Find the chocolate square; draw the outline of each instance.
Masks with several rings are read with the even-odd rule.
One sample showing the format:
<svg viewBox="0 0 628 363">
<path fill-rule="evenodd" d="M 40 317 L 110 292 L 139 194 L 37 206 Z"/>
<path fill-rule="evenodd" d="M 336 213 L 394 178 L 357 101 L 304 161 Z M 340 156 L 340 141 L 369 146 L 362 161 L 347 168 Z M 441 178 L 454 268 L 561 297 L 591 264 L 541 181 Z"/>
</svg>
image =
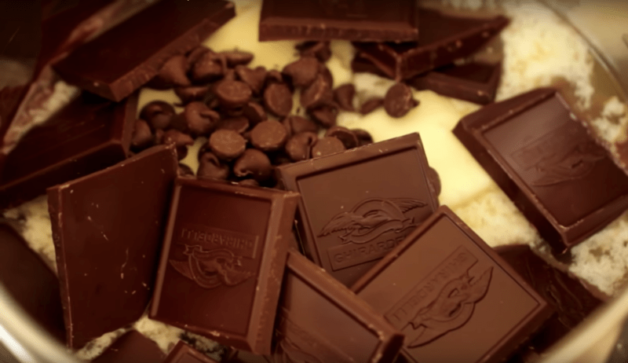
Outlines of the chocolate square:
<svg viewBox="0 0 628 363">
<path fill-rule="evenodd" d="M 151 318 L 209 337 L 219 342 L 260 354 L 269 354 L 275 313 L 298 194 L 263 188 L 254 188 L 215 182 L 180 178 L 176 181 L 153 301 L 150 311 Z"/>
<path fill-rule="evenodd" d="M 303 196 L 299 204 L 296 226 L 303 246 L 308 257 L 345 285 L 350 286 L 435 211 L 438 206 L 437 198 L 431 190 L 426 176 L 428 164 L 419 135 L 414 133 L 402 137 L 360 147 L 342 153 L 278 167 L 278 174 L 287 190 L 297 191 Z"/>
<path fill-rule="evenodd" d="M 551 308 L 526 282 L 447 207 L 443 206 L 418 229 L 355 284 L 352 289 L 406 336 L 402 354 L 409 362 L 501 362 L 532 334 L 552 312 Z"/>
</svg>

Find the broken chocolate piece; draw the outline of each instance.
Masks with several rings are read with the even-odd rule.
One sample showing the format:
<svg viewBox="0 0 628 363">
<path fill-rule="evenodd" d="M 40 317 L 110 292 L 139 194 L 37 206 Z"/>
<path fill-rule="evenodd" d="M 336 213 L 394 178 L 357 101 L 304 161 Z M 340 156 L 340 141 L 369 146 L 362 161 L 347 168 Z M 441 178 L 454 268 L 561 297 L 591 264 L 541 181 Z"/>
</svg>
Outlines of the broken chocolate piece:
<svg viewBox="0 0 628 363">
<path fill-rule="evenodd" d="M 216 361 L 210 358 L 204 354 L 198 351 L 189 345 L 182 341 L 179 341 L 172 350 L 169 354 L 164 363 L 217 363 Z"/>
<path fill-rule="evenodd" d="M 189 1 L 163 0 L 139 13 L 93 40 L 79 47 L 67 57 L 63 59 L 54 66 L 55 70 L 67 81 L 89 91 L 114 101 L 120 101 L 153 78 L 168 59 L 176 55 L 182 55 L 198 46 L 200 42 L 226 22 L 236 15 L 233 3 L 225 1 Z"/>
<path fill-rule="evenodd" d="M 418 39 L 419 35 L 416 1 L 410 0 L 404 0 L 391 2 L 371 1 L 327 1 L 304 0 L 297 2 L 286 0 L 265 0 L 263 4 L 259 28 L 259 41 L 282 40 L 333 40 L 338 39 L 360 41 L 409 41 Z"/>
<path fill-rule="evenodd" d="M 395 118 L 399 118 L 405 116 L 410 110 L 418 105 L 418 101 L 413 98 L 412 90 L 406 84 L 398 83 L 388 89 L 383 102 L 384 107 L 388 115 Z"/>
<path fill-rule="evenodd" d="M 354 292 L 378 311 L 397 329 L 405 335 L 403 357 L 410 362 L 502 362 L 542 324 L 552 314 L 552 309 L 544 299 L 531 287 L 477 235 L 447 207 L 443 206 L 351 287 Z"/>
<path fill-rule="evenodd" d="M 364 146 L 334 155 L 277 167 L 278 176 L 287 190 L 297 191 L 302 195 L 297 215 L 298 234 L 307 256 L 345 285 L 351 285 L 435 211 L 439 205 L 437 199 L 429 187 L 426 174 L 428 166 L 419 135 L 415 133 L 398 138 Z"/>
<path fill-rule="evenodd" d="M 126 333 L 119 338 L 97 358 L 92 361 L 94 363 L 160 363 L 165 362 L 166 356 L 157 345 L 155 342 L 136 331 L 133 330 Z"/>
<path fill-rule="evenodd" d="M 272 333 L 276 309 L 298 194 L 263 188 L 253 188 L 206 181 L 187 179 L 178 179 L 175 185 L 153 302 L 149 314 L 150 318 L 200 334 L 205 335 L 216 341 L 259 354 L 270 354 Z"/>
<path fill-rule="evenodd" d="M 613 161 L 608 152 L 593 139 L 557 91 L 553 89 L 544 88 L 532 91 L 505 101 L 489 105 L 462 119 L 454 129 L 454 133 L 539 232 L 556 253 L 563 253 L 604 227 L 628 208 L 628 177 Z"/>
<path fill-rule="evenodd" d="M 145 151 L 109 168 L 48 189 L 48 200 L 67 331 L 67 345 L 71 348 L 80 348 L 93 339 L 134 322 L 144 313 L 151 297 L 159 250 L 172 185 L 177 173 L 178 165 L 175 151 L 172 146 L 158 146 Z"/>
</svg>

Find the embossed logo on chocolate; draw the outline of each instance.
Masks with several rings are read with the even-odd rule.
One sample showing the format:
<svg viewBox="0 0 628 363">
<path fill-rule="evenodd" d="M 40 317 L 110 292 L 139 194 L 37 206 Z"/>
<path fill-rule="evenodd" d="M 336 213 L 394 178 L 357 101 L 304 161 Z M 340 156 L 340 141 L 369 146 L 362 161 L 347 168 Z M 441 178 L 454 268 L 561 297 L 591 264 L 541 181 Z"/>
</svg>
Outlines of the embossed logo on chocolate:
<svg viewBox="0 0 628 363">
<path fill-rule="evenodd" d="M 244 258 L 255 259 L 257 254 L 258 237 L 237 232 L 224 230 L 216 228 L 197 225 L 186 225 L 175 235 L 177 242 L 172 248 L 184 248 L 183 254 L 188 258 L 183 261 L 173 259 L 169 260 L 172 267 L 182 275 L 196 282 L 196 284 L 204 288 L 211 289 L 220 286 L 235 286 L 254 276 L 255 272 L 245 268 L 242 262 Z"/>
<path fill-rule="evenodd" d="M 470 269 L 479 261 L 466 248 L 460 247 L 446 259 L 425 279 L 417 285 L 397 304 L 385 315 L 391 324 L 406 334 L 406 345 L 410 348 L 420 347 L 464 326 L 472 317 L 476 304 L 481 301 L 488 291 L 492 275 L 492 267 L 488 267 L 478 274 L 470 275 Z"/>
</svg>

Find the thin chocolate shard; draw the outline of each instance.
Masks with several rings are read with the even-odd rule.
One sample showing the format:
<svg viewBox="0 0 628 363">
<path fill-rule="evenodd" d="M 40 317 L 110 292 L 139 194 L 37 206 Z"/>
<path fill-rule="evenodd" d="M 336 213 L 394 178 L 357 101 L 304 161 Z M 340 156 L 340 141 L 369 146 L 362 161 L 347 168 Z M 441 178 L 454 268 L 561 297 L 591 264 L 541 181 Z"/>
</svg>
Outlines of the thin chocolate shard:
<svg viewBox="0 0 628 363">
<path fill-rule="evenodd" d="M 628 208 L 628 177 L 613 161 L 608 152 L 593 139 L 556 90 L 547 88 L 541 88 L 502 102 L 489 105 L 462 119 L 454 129 L 454 133 L 539 232 L 556 253 L 562 253 L 603 228 Z"/>
<path fill-rule="evenodd" d="M 136 117 L 137 95 L 130 97 L 118 104 L 85 93 L 41 125 L 33 129 L 25 135 L 13 151 L 6 156 L 4 168 L 0 176 L 0 209 L 11 207 L 45 193 L 46 188 L 102 169 L 125 159 L 129 149 Z"/>
<path fill-rule="evenodd" d="M 259 41 L 282 40 L 331 40 L 338 39 L 358 41 L 408 41 L 417 40 L 419 36 L 417 25 L 418 20 L 416 2 L 412 0 L 403 0 L 391 2 L 371 1 L 329 1 L 304 0 L 296 2 L 289 0 L 265 0 L 263 4 L 259 28 Z"/>
<path fill-rule="evenodd" d="M 176 55 L 183 55 L 197 46 L 204 39 L 235 15 L 233 3 L 225 1 L 187 1 L 165 0 L 157 3 L 103 34 L 94 40 L 81 46 L 53 67 L 68 82 L 106 98 L 116 101 L 120 101 L 153 78 L 167 60 Z"/>
<path fill-rule="evenodd" d="M 166 356 L 157 345 L 156 343 L 135 330 L 131 330 L 120 337 L 101 355 L 92 361 L 94 363 L 161 363 L 165 361 Z"/>
<path fill-rule="evenodd" d="M 276 346 L 274 356 L 278 362 L 300 360 L 304 361 L 349 363 L 354 362 L 393 362 L 403 344 L 403 336 L 378 313 L 339 282 L 294 250 L 290 250 L 288 257 L 284 276 L 282 296 L 279 306 L 279 315 L 275 333 Z"/>
<path fill-rule="evenodd" d="M 387 76 L 398 81 L 408 79 L 425 72 L 454 62 L 455 60 L 467 57 L 479 49 L 504 28 L 510 22 L 507 18 L 500 16 L 483 19 L 472 17 L 463 17 L 447 15 L 436 10 L 425 8 L 419 8 L 419 28 L 420 38 L 418 42 L 395 43 L 354 42 L 355 46 L 359 52 L 359 56 L 368 60 L 375 65 Z"/>
<path fill-rule="evenodd" d="M 302 196 L 298 209 L 296 226 L 307 256 L 341 282 L 348 286 L 352 284 L 365 273 L 415 229 L 437 209 L 438 201 L 428 183 L 428 164 L 419 135 L 414 133 L 402 137 L 360 147 L 337 154 L 280 166 L 276 169 L 278 178 L 287 190 L 298 191 Z"/>
<path fill-rule="evenodd" d="M 70 348 L 79 348 L 95 338 L 134 322 L 142 315 L 149 303 L 167 209 L 173 181 L 177 174 L 178 164 L 174 146 L 156 146 L 109 168 L 52 188 L 48 189 L 49 210 L 51 219 L 67 332 L 67 343 Z"/>
<path fill-rule="evenodd" d="M 353 285 L 352 290 L 384 316 L 392 325 L 406 335 L 402 355 L 409 362 L 502 362 L 542 324 L 552 314 L 552 309 L 543 298 L 478 236 L 446 206 L 442 207 L 358 281 Z"/>
<path fill-rule="evenodd" d="M 298 194 L 263 188 L 254 188 L 200 180 L 178 179 L 175 184 L 168 225 L 163 247 L 154 296 L 149 314 L 150 318 L 206 336 L 221 343 L 260 354 L 271 354 L 271 340 L 282 275 L 284 268 Z"/>
<path fill-rule="evenodd" d="M 169 354 L 164 362 L 165 363 L 219 363 L 214 360 L 208 357 L 204 354 L 198 351 L 184 342 L 183 341 L 179 341 Z"/>
</svg>

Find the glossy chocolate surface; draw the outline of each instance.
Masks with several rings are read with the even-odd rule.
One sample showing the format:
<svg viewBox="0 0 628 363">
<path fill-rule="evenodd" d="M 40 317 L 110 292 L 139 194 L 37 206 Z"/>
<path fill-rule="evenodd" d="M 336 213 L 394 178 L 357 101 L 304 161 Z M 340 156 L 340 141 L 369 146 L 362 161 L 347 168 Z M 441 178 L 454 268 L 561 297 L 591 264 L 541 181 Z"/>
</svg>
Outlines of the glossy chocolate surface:
<svg viewBox="0 0 628 363">
<path fill-rule="evenodd" d="M 178 165 L 174 146 L 157 146 L 111 167 L 78 179 L 48 189 L 48 200 L 66 323 L 68 347 L 80 348 L 92 339 L 136 321 L 145 310 L 150 300 L 157 262 L 172 184 L 177 174 Z"/>
<path fill-rule="evenodd" d="M 165 361 L 166 356 L 157 345 L 157 344 L 137 331 L 131 330 L 120 337 L 101 355 L 92 361 L 94 363 L 161 363 Z"/>
<path fill-rule="evenodd" d="M 511 199 L 557 253 L 562 253 L 601 229 L 622 213 L 628 206 L 628 176 L 615 165 L 607 151 L 596 143 L 557 91 L 550 89 L 538 89 L 505 101 L 487 106 L 461 120 L 454 130 L 455 134 L 502 189 Z"/>
<path fill-rule="evenodd" d="M 55 69 L 65 80 L 86 90 L 115 101 L 119 101 L 128 96 L 155 76 L 163 64 L 172 56 L 183 54 L 197 46 L 208 36 L 235 15 L 234 4 L 223 0 L 211 1 L 196 0 L 192 1 L 163 0 L 134 16 L 95 39 L 79 47 L 70 55 L 56 64 Z"/>
<path fill-rule="evenodd" d="M 393 43 L 355 42 L 354 46 L 359 50 L 355 57 L 362 57 L 373 63 L 387 76 L 396 80 L 408 79 L 425 72 L 454 62 L 454 60 L 467 57 L 479 49 L 509 23 L 508 19 L 502 16 L 484 19 L 446 15 L 436 10 L 425 8 L 418 9 L 419 17 L 419 31 L 420 37 L 418 42 Z"/>
<path fill-rule="evenodd" d="M 402 354 L 410 362 L 500 362 L 506 358 L 537 329 L 551 313 L 551 307 L 526 282 L 447 207 L 443 206 L 429 219 L 355 284 L 352 288 L 357 294 L 385 317 L 396 328 L 406 335 Z"/>
<path fill-rule="evenodd" d="M 0 209 L 16 205 L 44 193 L 47 187 L 62 183 L 102 169 L 125 159 L 129 146 L 136 115 L 137 96 L 133 96 L 118 104 L 107 101 L 99 97 L 85 93 L 47 121 L 28 132 L 6 158 L 5 164 L 0 176 Z"/>
<path fill-rule="evenodd" d="M 217 363 L 216 361 L 208 357 L 204 354 L 198 351 L 184 342 L 180 340 L 169 354 L 164 363 Z"/>
<path fill-rule="evenodd" d="M 417 9 L 415 0 L 402 0 L 391 2 L 360 0 L 356 1 L 312 0 L 293 1 L 289 0 L 264 0 L 262 9 L 259 30 L 259 41 L 280 40 L 332 40 L 337 39 L 359 41 L 412 41 L 419 39 Z"/>
<path fill-rule="evenodd" d="M 178 179 L 175 185 L 153 301 L 150 311 L 151 318 L 206 336 L 221 343 L 261 354 L 270 354 L 272 332 L 277 304 L 298 194 L 263 188 L 254 188 L 202 180 Z"/>
<path fill-rule="evenodd" d="M 278 176 L 287 190 L 298 191 L 302 197 L 299 206 L 296 225 L 301 242 L 308 257 L 345 285 L 350 286 L 365 273 L 380 259 L 390 251 L 437 209 L 439 201 L 429 188 L 426 174 L 428 165 L 419 135 L 414 133 L 402 137 L 360 147 L 342 153 L 277 167 Z"/>
<path fill-rule="evenodd" d="M 301 361 L 350 363 L 351 362 L 393 362 L 398 353 L 403 341 L 403 336 L 367 304 L 319 267 L 315 265 L 295 250 L 291 250 L 288 256 L 275 334 L 275 360 L 279 362 L 297 362 Z"/>
</svg>

